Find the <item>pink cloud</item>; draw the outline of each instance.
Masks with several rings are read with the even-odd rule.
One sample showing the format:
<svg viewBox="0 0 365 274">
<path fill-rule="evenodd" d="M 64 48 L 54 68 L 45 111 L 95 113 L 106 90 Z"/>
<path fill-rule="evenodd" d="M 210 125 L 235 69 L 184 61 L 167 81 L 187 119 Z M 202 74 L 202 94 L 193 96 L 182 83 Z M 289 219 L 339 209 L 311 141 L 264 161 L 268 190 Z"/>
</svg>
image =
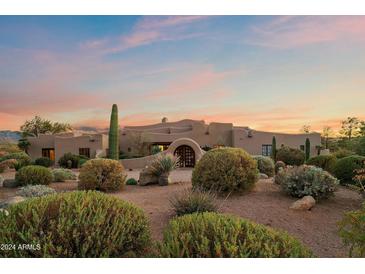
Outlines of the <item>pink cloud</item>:
<svg viewBox="0 0 365 274">
<path fill-rule="evenodd" d="M 272 21 L 262 26 L 252 28 L 254 36 L 254 38 L 246 41 L 248 43 L 268 47 L 284 49 L 304 46 L 308 45 L 335 41 L 341 39 L 345 41 L 351 40 L 356 41 L 365 41 L 365 16 L 285 16 L 276 18 Z"/>
<path fill-rule="evenodd" d="M 142 18 L 135 26 L 131 32 L 131 33 L 118 37 L 111 37 L 82 42 L 80 45 L 81 49 L 95 50 L 99 50 L 104 54 L 120 52 L 128 49 L 151 44 L 156 42 L 167 41 L 175 41 L 195 38 L 200 37 L 204 35 L 195 29 L 187 28 L 192 24 L 211 18 L 208 16 L 148 16 Z"/>
</svg>

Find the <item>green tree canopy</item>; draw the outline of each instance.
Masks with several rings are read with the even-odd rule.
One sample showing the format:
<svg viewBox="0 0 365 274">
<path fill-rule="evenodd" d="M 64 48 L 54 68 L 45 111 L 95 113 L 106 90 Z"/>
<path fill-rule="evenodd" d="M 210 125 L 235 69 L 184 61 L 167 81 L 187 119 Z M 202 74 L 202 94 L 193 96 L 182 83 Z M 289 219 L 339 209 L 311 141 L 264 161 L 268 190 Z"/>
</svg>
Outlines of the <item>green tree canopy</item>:
<svg viewBox="0 0 365 274">
<path fill-rule="evenodd" d="M 360 128 L 361 124 L 361 121 L 356 117 L 348 117 L 346 120 L 342 121 L 342 126 L 340 131 L 340 135 L 341 134 L 346 137 L 350 140 L 353 137 L 355 137 L 359 135 Z"/>
<path fill-rule="evenodd" d="M 53 134 L 70 131 L 72 128 L 70 124 L 66 123 L 53 122 L 49 120 L 41 118 L 42 117 L 36 116 L 33 119 L 25 121 L 25 123 L 20 127 L 23 137 L 33 136 L 37 137 L 40 134 Z"/>
</svg>

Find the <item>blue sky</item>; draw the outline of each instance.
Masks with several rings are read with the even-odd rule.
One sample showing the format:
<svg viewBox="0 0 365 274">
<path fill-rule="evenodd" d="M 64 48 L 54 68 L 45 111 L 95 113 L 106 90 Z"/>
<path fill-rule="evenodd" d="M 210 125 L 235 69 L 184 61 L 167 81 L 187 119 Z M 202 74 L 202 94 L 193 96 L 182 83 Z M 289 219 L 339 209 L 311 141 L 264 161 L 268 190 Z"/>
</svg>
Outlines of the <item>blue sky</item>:
<svg viewBox="0 0 365 274">
<path fill-rule="evenodd" d="M 355 116 L 365 119 L 363 108 L 365 101 L 365 57 L 363 53 L 365 44 L 365 17 L 355 16 L 146 16 L 0 16 L 0 97 L 2 102 L 0 110 L 0 129 L 18 129 L 23 122 L 35 115 L 80 126 L 107 127 L 111 105 L 116 102 L 120 108 L 120 126 L 155 123 L 165 116 L 171 121 L 186 118 L 220 122 L 232 122 L 236 125 L 247 125 L 253 128 L 274 131 L 297 132 L 303 124 L 310 124 L 313 130 L 320 131 L 325 124 L 338 129 L 341 120 L 349 116 Z"/>
</svg>

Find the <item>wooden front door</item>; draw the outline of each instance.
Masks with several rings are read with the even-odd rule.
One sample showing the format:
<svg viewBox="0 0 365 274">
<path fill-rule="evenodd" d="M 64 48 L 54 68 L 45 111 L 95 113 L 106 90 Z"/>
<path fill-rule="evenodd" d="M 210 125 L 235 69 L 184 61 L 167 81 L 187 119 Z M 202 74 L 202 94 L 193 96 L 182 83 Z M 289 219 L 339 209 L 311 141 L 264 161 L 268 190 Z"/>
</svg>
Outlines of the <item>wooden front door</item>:
<svg viewBox="0 0 365 274">
<path fill-rule="evenodd" d="M 42 157 L 46 157 L 53 161 L 55 160 L 55 153 L 54 148 L 43 148 L 42 151 Z"/>
<path fill-rule="evenodd" d="M 174 155 L 179 157 L 180 158 L 178 164 L 179 167 L 194 167 L 195 165 L 195 153 L 193 149 L 190 146 L 184 145 L 177 147 L 174 153 Z"/>
</svg>

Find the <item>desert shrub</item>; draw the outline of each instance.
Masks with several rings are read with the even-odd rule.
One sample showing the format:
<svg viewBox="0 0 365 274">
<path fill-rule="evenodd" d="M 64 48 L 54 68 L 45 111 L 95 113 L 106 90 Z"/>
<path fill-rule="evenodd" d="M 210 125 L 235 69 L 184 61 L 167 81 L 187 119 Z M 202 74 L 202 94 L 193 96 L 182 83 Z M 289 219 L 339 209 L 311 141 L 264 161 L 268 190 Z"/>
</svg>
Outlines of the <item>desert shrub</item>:
<svg viewBox="0 0 365 274">
<path fill-rule="evenodd" d="M 186 189 L 172 198 L 170 199 L 170 203 L 174 211 L 177 216 L 183 216 L 181 215 L 203 212 L 217 212 L 218 208 L 215 194 L 211 192 L 196 190 L 194 191 L 190 189 Z"/>
<path fill-rule="evenodd" d="M 265 156 L 258 155 L 252 157 L 257 161 L 257 165 L 260 172 L 261 173 L 265 174 L 270 177 L 271 177 L 274 175 L 275 171 L 275 167 L 274 162 L 272 159 L 272 158 Z"/>
<path fill-rule="evenodd" d="M 86 162 L 80 170 L 79 179 L 79 183 L 78 185 L 80 189 L 91 190 L 97 190 L 104 191 L 108 192 L 121 190 L 124 186 L 127 176 L 123 166 L 120 162 L 116 160 L 106 159 L 93 159 Z"/>
<path fill-rule="evenodd" d="M 192 174 L 192 182 L 193 188 L 210 191 L 227 192 L 241 193 L 242 192 L 251 189 L 258 180 L 258 171 L 256 162 L 247 152 L 242 149 L 236 148 L 216 148 L 205 153 L 201 159 L 196 165 Z"/>
<path fill-rule="evenodd" d="M 294 197 L 300 198 L 308 195 L 312 196 L 317 200 L 329 198 L 333 193 L 335 191 L 338 184 L 338 180 L 328 173 L 320 168 L 313 166 L 302 165 L 300 166 L 288 167 L 278 172 L 278 173 L 275 177 L 275 183 L 279 184 L 284 191 L 288 194 Z"/>
<path fill-rule="evenodd" d="M 9 160 L 5 160 L 1 162 L 0 163 L 0 173 L 4 172 L 6 169 L 11 168 L 15 168 L 15 167 L 17 164 L 17 160 L 13 159 L 7 159 Z"/>
<path fill-rule="evenodd" d="M 9 216 L 0 213 L 0 242 L 17 245 L 27 243 L 35 245 L 39 245 L 40 249 L 12 249 L 2 253 L 3 257 L 114 257 L 137 256 L 144 255 L 150 243 L 150 234 L 148 221 L 143 211 L 131 204 L 114 197 L 97 192 L 75 191 L 29 199 L 21 203 L 13 205 L 8 208 Z"/>
<path fill-rule="evenodd" d="M 79 166 L 79 161 L 80 159 L 78 155 L 75 155 L 71 153 L 65 153 L 58 161 L 59 165 L 64 168 L 70 168 L 68 169 L 74 168 L 78 168 Z"/>
<path fill-rule="evenodd" d="M 28 186 L 21 187 L 19 191 L 17 191 L 17 195 L 25 197 L 40 197 L 45 195 L 54 194 L 57 192 L 52 188 L 48 187 L 44 185 L 26 185 Z"/>
<path fill-rule="evenodd" d="M 320 155 L 311 158 L 307 161 L 307 165 L 311 165 L 319 167 L 331 173 L 333 172 L 337 159 L 334 155 Z"/>
<path fill-rule="evenodd" d="M 52 160 L 47 157 L 39 157 L 41 158 L 37 158 L 35 161 L 35 165 L 43 166 L 45 167 L 49 167 L 53 165 L 55 163 Z"/>
<path fill-rule="evenodd" d="M 365 168 L 361 168 L 363 169 L 358 169 L 354 170 L 355 176 L 354 175 L 353 180 L 355 183 L 354 187 L 365 199 Z"/>
<path fill-rule="evenodd" d="M 29 165 L 22 168 L 18 171 L 17 172 L 15 176 L 15 180 L 22 186 L 31 185 L 47 185 L 51 183 L 53 178 L 51 171 L 48 168 L 40 166 L 33 165 Z"/>
<path fill-rule="evenodd" d="M 258 258 L 310 257 L 313 254 L 297 240 L 286 233 L 233 216 L 205 212 L 207 213 L 201 213 L 189 214 L 173 219 L 169 224 L 164 232 L 164 238 L 158 249 L 160 257 L 192 257 L 215 258 L 219 257 L 236 258 L 243 258 L 247 257 Z"/>
<path fill-rule="evenodd" d="M 341 184 L 354 184 L 354 182 L 352 179 L 355 175 L 354 170 L 364 168 L 365 166 L 364 162 L 365 160 L 365 156 L 353 155 L 351 156 L 350 156 L 339 159 L 334 167 L 334 175 L 340 180 Z"/>
<path fill-rule="evenodd" d="M 130 178 L 126 181 L 126 185 L 137 185 L 138 184 L 137 180 L 133 178 Z"/>
<path fill-rule="evenodd" d="M 275 164 L 275 173 L 277 173 L 281 170 L 279 169 L 283 169 L 286 168 L 286 164 L 285 163 L 281 161 L 277 161 Z"/>
<path fill-rule="evenodd" d="M 151 162 L 150 166 L 150 170 L 153 175 L 158 176 L 170 172 L 176 168 L 178 163 L 179 158 L 169 153 L 164 153 L 156 156 L 154 160 Z"/>
<path fill-rule="evenodd" d="M 361 209 L 356 211 L 347 212 L 339 224 L 339 234 L 343 241 L 345 245 L 349 247 L 349 257 L 365 257 L 365 202 Z"/>
<path fill-rule="evenodd" d="M 276 158 L 277 161 L 281 161 L 288 165 L 296 165 L 298 166 L 304 164 L 305 159 L 305 155 L 304 152 L 298 149 L 293 148 L 285 146 L 283 147 L 282 147 L 277 151 Z"/>
<path fill-rule="evenodd" d="M 79 167 L 81 167 L 90 159 L 88 158 L 80 157 L 79 160 Z"/>
<path fill-rule="evenodd" d="M 53 180 L 55 182 L 63 182 L 67 180 L 76 180 L 76 175 L 70 170 L 68 169 L 58 168 L 52 170 Z"/>
<path fill-rule="evenodd" d="M 356 144 L 355 150 L 358 155 L 365 156 L 365 136 L 358 138 L 357 146 Z"/>
<path fill-rule="evenodd" d="M 340 148 L 340 149 L 333 153 L 333 154 L 337 159 L 341 159 L 349 156 L 355 155 L 356 154 L 352 151 L 344 148 Z"/>
<path fill-rule="evenodd" d="M 31 158 L 26 153 L 22 152 L 17 152 L 15 153 L 11 153 L 4 156 L 0 158 L 0 162 L 11 159 L 15 159 L 17 161 L 14 165 L 14 167 L 17 171 L 18 170 L 23 167 L 31 164 Z"/>
</svg>

